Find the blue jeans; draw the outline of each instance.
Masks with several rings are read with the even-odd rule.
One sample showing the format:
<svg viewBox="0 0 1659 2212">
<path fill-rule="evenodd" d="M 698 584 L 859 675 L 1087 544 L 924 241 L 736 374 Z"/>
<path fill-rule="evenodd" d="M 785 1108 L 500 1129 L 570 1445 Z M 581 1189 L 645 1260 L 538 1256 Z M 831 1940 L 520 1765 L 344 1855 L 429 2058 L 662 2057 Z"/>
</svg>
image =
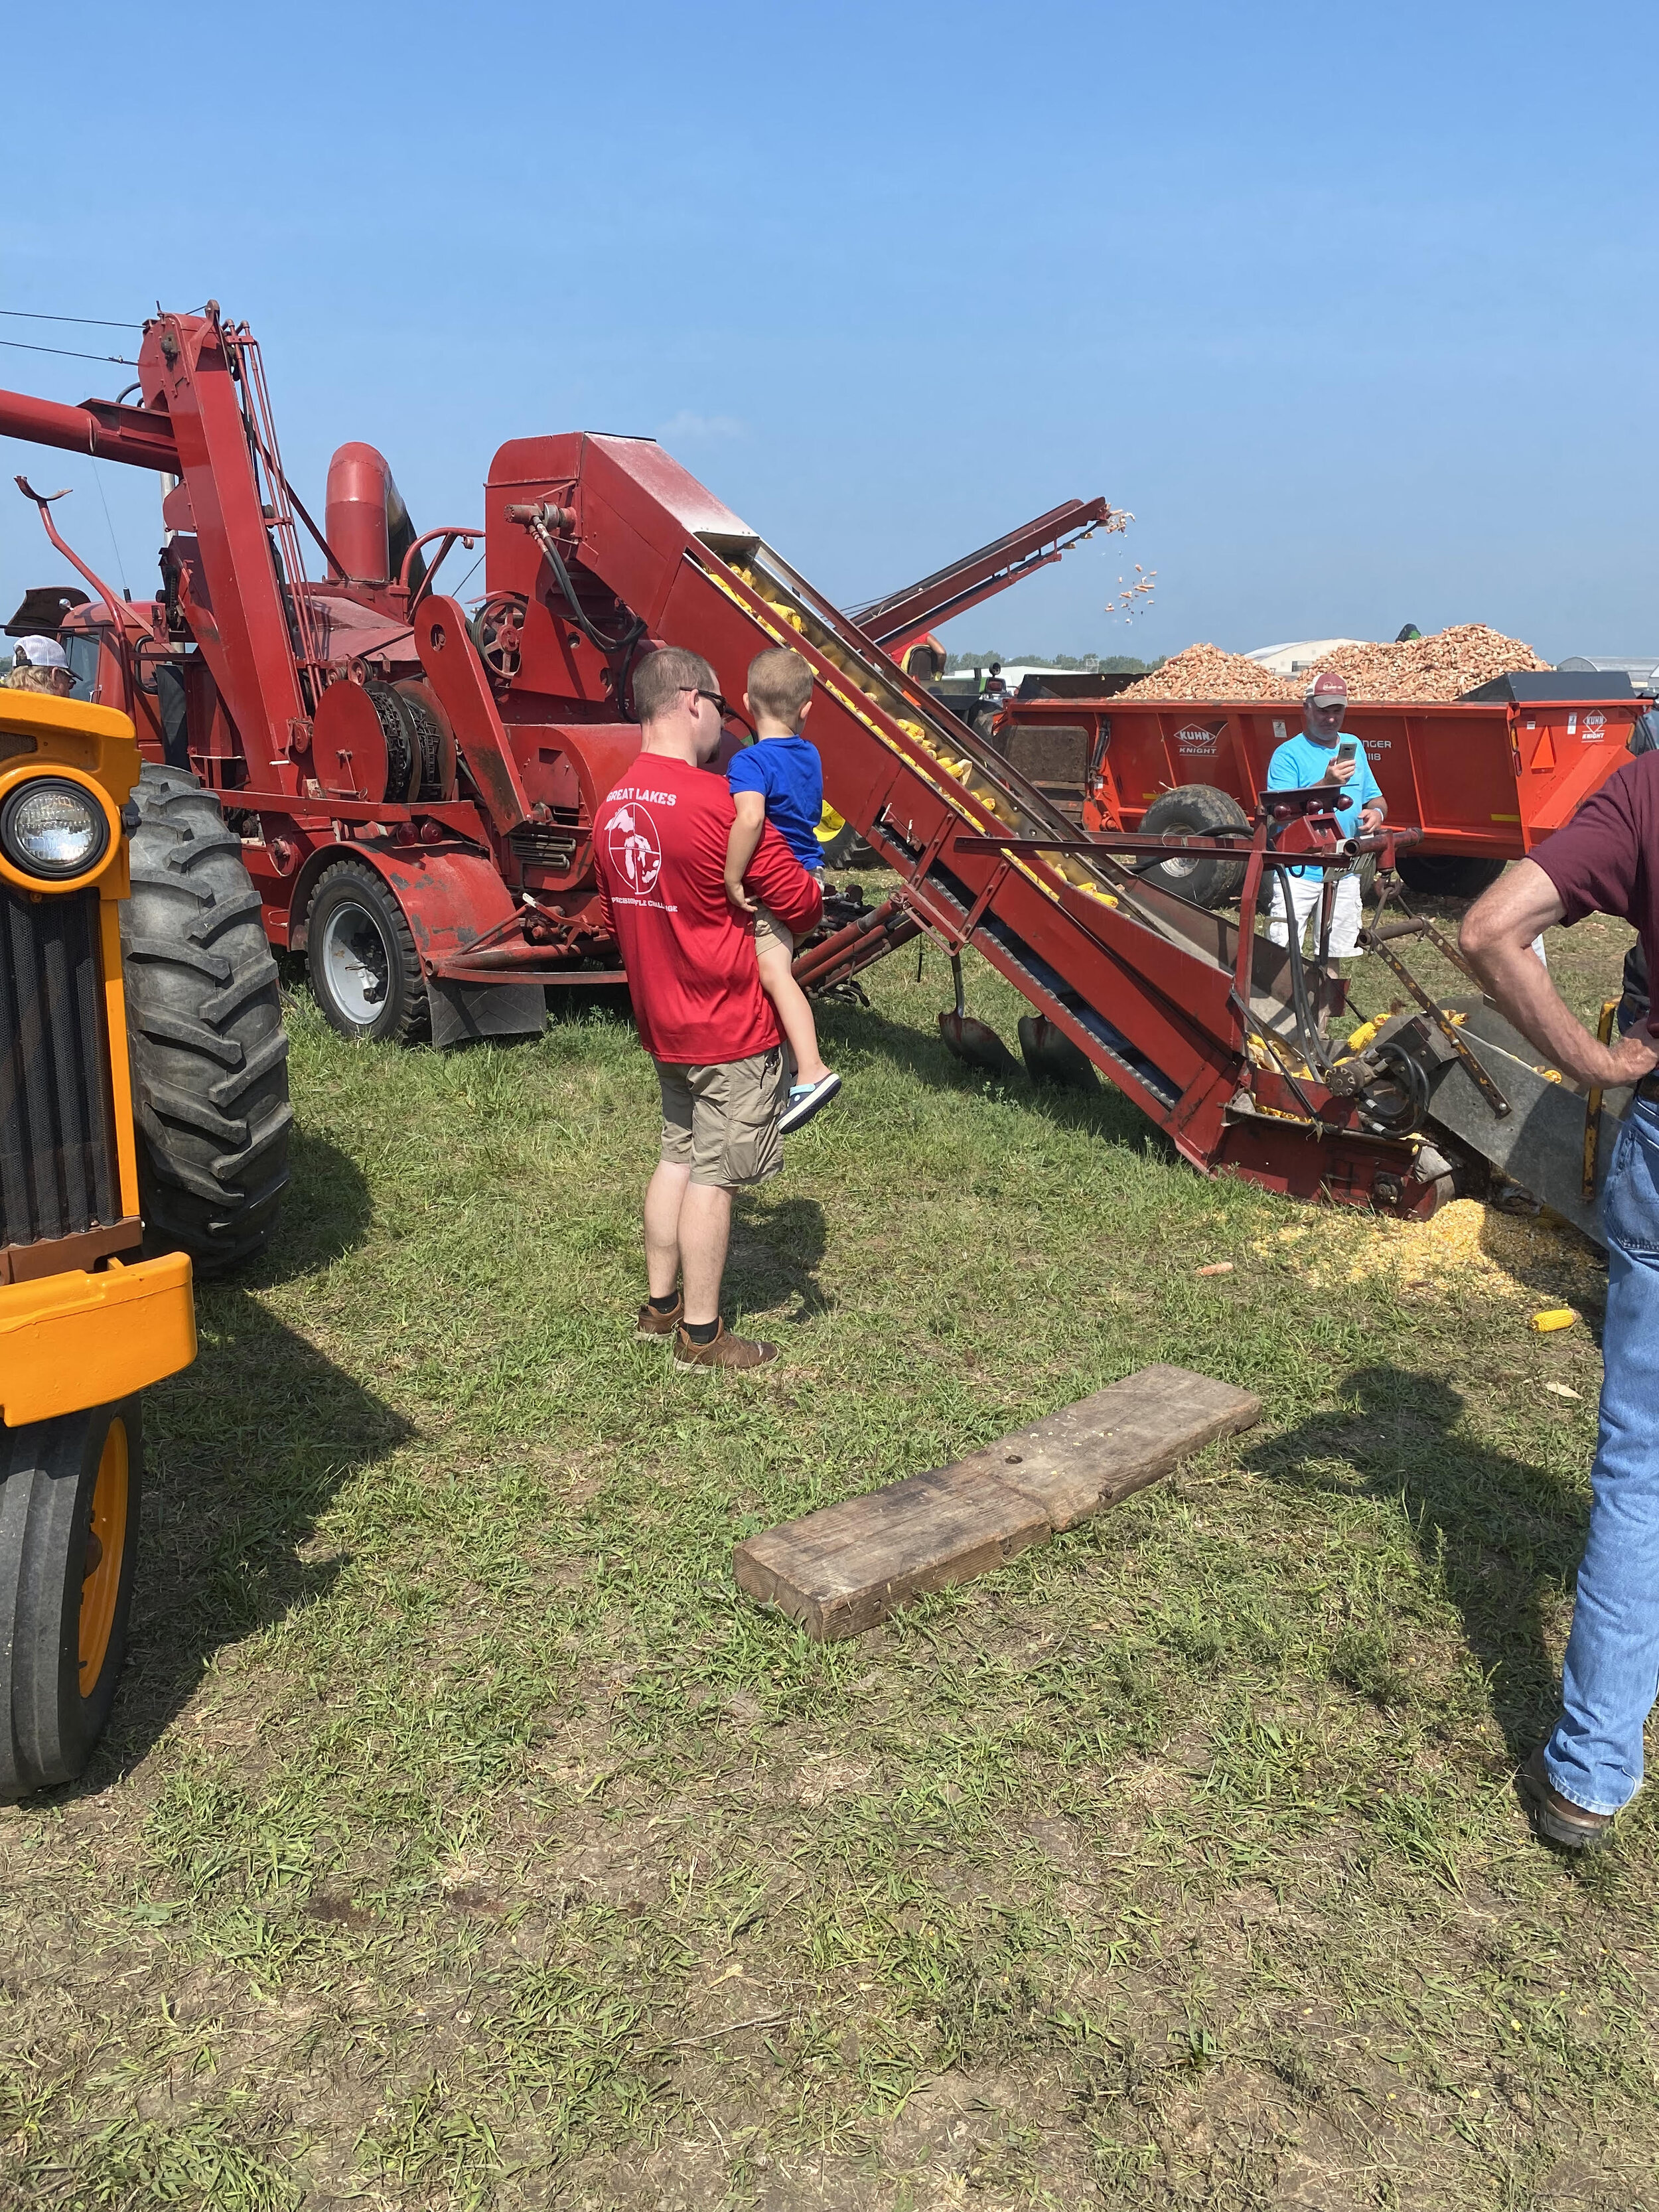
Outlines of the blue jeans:
<svg viewBox="0 0 1659 2212">
<path fill-rule="evenodd" d="M 1563 1710 L 1544 1753 L 1550 1779 L 1561 1794 L 1588 1811 L 1610 1814 L 1631 1800 L 1643 1779 L 1643 1727 L 1659 1692 L 1659 1106 L 1638 1101 L 1619 1133 L 1601 1201 L 1610 1261 L 1598 1448 L 1593 1468 L 1591 1517 L 1564 1668 Z"/>
</svg>

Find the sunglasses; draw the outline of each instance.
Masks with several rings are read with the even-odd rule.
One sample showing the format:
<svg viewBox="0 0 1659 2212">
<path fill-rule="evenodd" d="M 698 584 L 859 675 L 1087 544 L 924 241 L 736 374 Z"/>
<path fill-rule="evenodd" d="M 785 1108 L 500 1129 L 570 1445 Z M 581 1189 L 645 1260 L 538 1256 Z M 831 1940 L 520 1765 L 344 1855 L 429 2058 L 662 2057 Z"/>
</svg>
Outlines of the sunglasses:
<svg viewBox="0 0 1659 2212">
<path fill-rule="evenodd" d="M 732 712 L 720 693 L 696 687 L 683 687 L 688 694 L 695 698 L 706 700 L 714 706 L 719 715 L 723 722 Z"/>
<path fill-rule="evenodd" d="M 1313 703 L 1312 711 L 1318 715 L 1342 714 L 1346 710 L 1346 702 L 1340 700 L 1331 702 L 1316 702 Z"/>
</svg>

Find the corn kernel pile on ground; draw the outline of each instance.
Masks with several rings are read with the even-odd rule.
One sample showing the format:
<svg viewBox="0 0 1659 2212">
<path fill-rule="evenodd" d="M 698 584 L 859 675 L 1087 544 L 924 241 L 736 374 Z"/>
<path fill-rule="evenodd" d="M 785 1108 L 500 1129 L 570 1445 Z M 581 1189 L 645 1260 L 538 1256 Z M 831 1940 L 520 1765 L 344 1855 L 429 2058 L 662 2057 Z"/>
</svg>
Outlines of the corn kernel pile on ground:
<svg viewBox="0 0 1659 2212">
<path fill-rule="evenodd" d="M 1468 1283 L 1532 1309 L 1551 1302 L 1597 1310 L 1605 1297 L 1606 1264 L 1596 1248 L 1569 1225 L 1547 1214 L 1513 1216 L 1472 1199 L 1453 1200 L 1426 1222 L 1402 1222 L 1371 1216 L 1346 1216 L 1332 1209 L 1306 1224 L 1294 1224 L 1254 1244 L 1255 1253 L 1291 1264 L 1306 1280 L 1338 1286 L 1392 1273 L 1403 1291 L 1434 1291 Z"/>
</svg>

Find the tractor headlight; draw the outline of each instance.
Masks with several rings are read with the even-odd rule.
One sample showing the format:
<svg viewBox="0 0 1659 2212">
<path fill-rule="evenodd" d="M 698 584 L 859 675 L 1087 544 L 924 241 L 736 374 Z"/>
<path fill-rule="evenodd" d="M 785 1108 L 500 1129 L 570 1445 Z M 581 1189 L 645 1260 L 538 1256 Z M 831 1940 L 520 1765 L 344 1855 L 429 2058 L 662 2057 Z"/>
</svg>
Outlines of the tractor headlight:
<svg viewBox="0 0 1659 2212">
<path fill-rule="evenodd" d="M 108 846 L 109 830 L 105 813 L 89 792 L 67 781 L 44 777 L 27 781 L 13 791 L 0 811 L 0 849 L 20 872 L 50 880 L 79 878 L 97 866 Z"/>
</svg>

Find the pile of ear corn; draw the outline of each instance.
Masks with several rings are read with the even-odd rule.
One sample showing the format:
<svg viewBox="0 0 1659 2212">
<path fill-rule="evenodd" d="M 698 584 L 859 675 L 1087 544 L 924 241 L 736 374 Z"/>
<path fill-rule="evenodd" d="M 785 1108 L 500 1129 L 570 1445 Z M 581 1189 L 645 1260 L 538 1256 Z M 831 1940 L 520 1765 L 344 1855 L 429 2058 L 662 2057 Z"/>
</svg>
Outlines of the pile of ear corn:
<svg viewBox="0 0 1659 2212">
<path fill-rule="evenodd" d="M 1392 643 L 1345 643 L 1293 676 L 1276 674 L 1246 657 L 1231 654 L 1207 643 L 1194 644 L 1118 695 L 1124 701 L 1229 700 L 1291 702 L 1316 672 L 1340 673 L 1347 683 L 1350 700 L 1363 702 L 1452 702 L 1506 671 L 1542 671 L 1549 666 L 1530 646 L 1477 623 L 1451 626 L 1437 634 Z"/>
<path fill-rule="evenodd" d="M 850 685 L 884 714 L 952 780 L 961 784 L 1006 827 L 1018 832 L 1024 824 L 1018 806 L 970 759 L 953 754 L 911 715 L 908 702 L 898 693 L 872 677 L 864 663 L 844 647 L 834 633 L 799 607 L 782 584 L 763 569 L 733 563 L 734 572 L 773 608 L 774 611 L 844 676 Z M 1115 908 L 1119 902 L 1076 858 L 1055 854 L 1048 863 L 1072 885 L 1103 904 Z"/>
</svg>

